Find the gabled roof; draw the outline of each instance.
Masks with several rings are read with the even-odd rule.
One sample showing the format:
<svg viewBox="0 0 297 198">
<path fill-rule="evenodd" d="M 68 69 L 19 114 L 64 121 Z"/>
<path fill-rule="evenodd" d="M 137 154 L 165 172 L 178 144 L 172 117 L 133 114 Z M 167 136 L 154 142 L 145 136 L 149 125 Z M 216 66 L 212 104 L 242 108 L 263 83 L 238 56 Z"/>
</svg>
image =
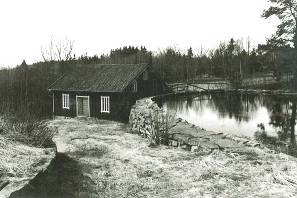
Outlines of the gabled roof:
<svg viewBox="0 0 297 198">
<path fill-rule="evenodd" d="M 98 64 L 94 65 L 75 65 L 73 70 L 68 72 L 54 83 L 48 88 L 51 91 L 55 90 L 68 91 L 76 91 L 99 92 L 123 92 L 127 86 L 147 69 L 148 65 L 144 64 Z"/>
</svg>

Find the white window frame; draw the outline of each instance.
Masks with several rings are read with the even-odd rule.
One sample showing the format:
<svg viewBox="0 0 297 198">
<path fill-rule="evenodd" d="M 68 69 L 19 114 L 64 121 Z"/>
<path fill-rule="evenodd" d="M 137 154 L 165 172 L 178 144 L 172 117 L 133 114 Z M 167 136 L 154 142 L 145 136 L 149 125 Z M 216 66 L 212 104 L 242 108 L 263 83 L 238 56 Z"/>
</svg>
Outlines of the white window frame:
<svg viewBox="0 0 297 198">
<path fill-rule="evenodd" d="M 101 113 L 110 113 L 110 96 L 101 96 Z"/>
<path fill-rule="evenodd" d="M 136 80 L 134 80 L 132 90 L 133 88 L 133 92 L 136 93 L 138 90 L 138 85 Z"/>
<path fill-rule="evenodd" d="M 62 94 L 62 108 L 65 109 L 70 109 L 69 98 L 69 94 Z"/>
</svg>

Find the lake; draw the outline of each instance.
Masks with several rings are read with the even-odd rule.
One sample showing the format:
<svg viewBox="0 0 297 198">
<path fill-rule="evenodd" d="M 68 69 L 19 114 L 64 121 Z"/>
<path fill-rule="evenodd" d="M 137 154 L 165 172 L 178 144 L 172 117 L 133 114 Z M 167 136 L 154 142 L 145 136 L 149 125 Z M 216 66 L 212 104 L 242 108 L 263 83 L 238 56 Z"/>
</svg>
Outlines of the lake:
<svg viewBox="0 0 297 198">
<path fill-rule="evenodd" d="M 162 104 L 165 109 L 179 117 L 206 130 L 210 131 L 221 132 L 241 136 L 245 136 L 255 138 L 255 131 L 265 131 L 265 136 L 274 137 L 284 141 L 286 141 L 290 138 L 295 137 L 295 119 L 291 119 L 296 116 L 296 97 L 290 97 L 282 95 L 268 95 L 241 93 L 222 92 L 220 93 L 202 93 L 194 95 L 180 96 L 173 96 L 162 99 L 163 104 Z"/>
</svg>

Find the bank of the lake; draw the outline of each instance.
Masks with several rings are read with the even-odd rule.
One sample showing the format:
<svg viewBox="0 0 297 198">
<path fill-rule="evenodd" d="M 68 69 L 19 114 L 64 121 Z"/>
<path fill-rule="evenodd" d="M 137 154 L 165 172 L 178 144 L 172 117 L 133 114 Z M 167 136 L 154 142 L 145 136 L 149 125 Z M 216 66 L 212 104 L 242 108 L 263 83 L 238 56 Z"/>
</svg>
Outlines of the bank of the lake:
<svg viewBox="0 0 297 198">
<path fill-rule="evenodd" d="M 264 197 L 292 197 L 297 196 L 297 159 L 288 155 L 271 150 L 248 137 L 239 137 L 235 135 L 218 132 L 208 131 L 181 119 L 169 119 L 173 122 L 168 125 L 169 145 L 149 146 L 151 142 L 150 131 L 154 125 L 150 115 L 158 110 L 166 114 L 150 97 L 137 102 L 131 111 L 130 118 L 130 125 L 115 122 L 92 119 L 59 119 L 49 122 L 50 127 L 55 127 L 58 131 L 54 138 L 58 153 L 45 172 L 41 173 L 31 181 L 27 186 L 12 194 L 11 198 L 32 197 L 124 197 Z"/>
<path fill-rule="evenodd" d="M 287 152 L 296 156 L 296 141 L 295 132 L 296 122 L 293 118 L 296 113 L 296 105 L 297 99 L 296 94 L 279 93 L 253 92 L 238 91 L 236 92 L 207 92 L 195 94 L 181 95 L 175 95 L 159 98 L 160 106 L 172 113 L 176 114 L 176 116 L 188 121 L 189 123 L 197 125 L 206 130 L 211 131 L 220 132 L 237 136 L 243 136 L 263 142 L 278 146 L 282 144 L 285 147 L 290 149 Z"/>
</svg>

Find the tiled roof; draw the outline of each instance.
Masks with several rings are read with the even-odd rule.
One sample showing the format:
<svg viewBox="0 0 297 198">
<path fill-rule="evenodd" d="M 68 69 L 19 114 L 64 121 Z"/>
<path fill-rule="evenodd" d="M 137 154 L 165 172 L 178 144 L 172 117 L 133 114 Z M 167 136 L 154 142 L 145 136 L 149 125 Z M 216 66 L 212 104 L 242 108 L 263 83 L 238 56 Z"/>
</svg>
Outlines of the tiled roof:
<svg viewBox="0 0 297 198">
<path fill-rule="evenodd" d="M 75 69 L 67 73 L 48 88 L 50 90 L 76 91 L 101 92 L 123 92 L 128 85 L 136 78 L 142 73 L 143 73 L 148 66 L 145 64 L 98 64 L 94 65 L 82 65 L 74 67 Z"/>
</svg>

